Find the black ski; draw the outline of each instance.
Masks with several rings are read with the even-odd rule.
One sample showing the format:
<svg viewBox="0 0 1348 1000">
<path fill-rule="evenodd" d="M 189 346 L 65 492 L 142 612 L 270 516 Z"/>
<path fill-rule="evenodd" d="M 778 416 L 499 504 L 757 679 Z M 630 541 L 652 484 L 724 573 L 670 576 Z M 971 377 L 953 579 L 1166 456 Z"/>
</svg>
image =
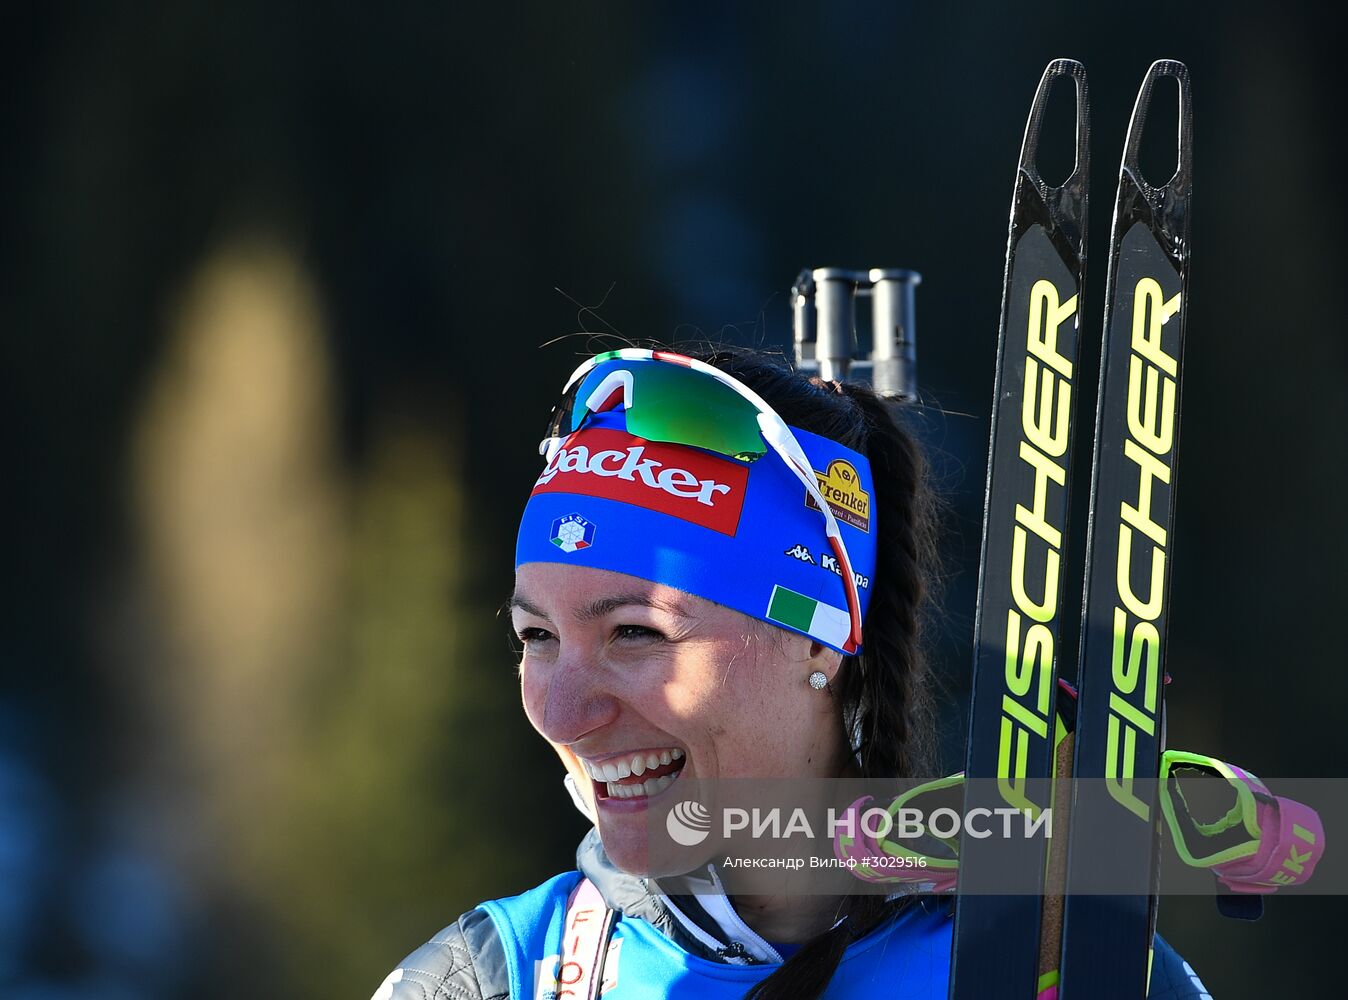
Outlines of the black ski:
<svg viewBox="0 0 1348 1000">
<path fill-rule="evenodd" d="M 1189 77 L 1184 64 L 1164 59 L 1152 64 L 1140 88 L 1125 144 L 1111 238 L 1095 434 L 1079 671 L 1080 691 L 1075 735 L 1074 786 L 1063 917 L 1059 1000 L 1138 1000 L 1146 996 L 1155 917 L 1160 816 L 1155 793 L 1163 740 L 1163 700 L 1184 331 L 1187 301 L 1192 133 Z M 1179 124 L 1177 170 L 1162 188 L 1149 186 L 1139 169 L 1139 148 L 1155 83 L 1170 76 L 1179 84 Z"/>
<path fill-rule="evenodd" d="M 966 768 L 965 816 L 975 809 L 1013 809 L 1039 816 L 1049 804 L 1054 763 L 1054 706 L 1066 564 L 1067 522 L 1078 360 L 1078 312 L 1084 272 L 1087 201 L 1089 114 L 1085 71 L 1076 60 L 1057 59 L 1045 69 L 1027 123 L 1013 194 L 1000 325 L 974 641 L 974 670 Z M 1035 992 L 1047 846 L 1041 836 L 962 838 L 949 996 L 954 1000 L 1032 997 Z M 1045 184 L 1037 165 L 1037 150 L 1050 90 L 1062 76 L 1071 79 L 1076 101 L 1075 162 L 1071 176 L 1057 188 Z"/>
</svg>

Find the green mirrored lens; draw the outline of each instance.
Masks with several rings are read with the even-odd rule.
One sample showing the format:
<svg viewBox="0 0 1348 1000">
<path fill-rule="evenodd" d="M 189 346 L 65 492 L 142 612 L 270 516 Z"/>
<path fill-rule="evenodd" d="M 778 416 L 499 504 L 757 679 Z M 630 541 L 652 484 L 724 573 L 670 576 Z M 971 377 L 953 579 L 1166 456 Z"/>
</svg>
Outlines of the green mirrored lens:
<svg viewBox="0 0 1348 1000">
<path fill-rule="evenodd" d="M 632 373 L 632 404 L 626 418 L 628 432 L 648 440 L 688 445 L 745 461 L 754 461 L 769 450 L 759 429 L 755 405 L 713 377 L 670 362 L 617 360 L 601 363 L 582 380 L 572 408 L 572 430 L 581 426 L 589 414 L 585 406 L 592 393 L 615 371 L 624 370 Z"/>
</svg>

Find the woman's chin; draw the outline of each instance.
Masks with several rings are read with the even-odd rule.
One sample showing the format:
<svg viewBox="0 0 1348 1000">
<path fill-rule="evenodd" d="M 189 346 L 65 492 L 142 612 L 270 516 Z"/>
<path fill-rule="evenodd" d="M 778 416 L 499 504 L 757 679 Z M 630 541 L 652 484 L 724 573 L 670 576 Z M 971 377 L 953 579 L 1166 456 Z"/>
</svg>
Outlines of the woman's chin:
<svg viewBox="0 0 1348 1000">
<path fill-rule="evenodd" d="M 629 835 L 629 831 L 606 831 L 601 823 L 600 834 L 606 855 L 611 863 L 620 870 L 630 875 L 647 876 L 653 874 L 649 871 L 650 863 L 650 855 L 648 839 L 643 835 L 639 837 Z"/>
<path fill-rule="evenodd" d="M 680 875 L 703 868 L 712 858 L 701 856 L 706 852 L 694 852 L 670 843 L 652 843 L 644 828 L 636 836 L 626 830 L 608 832 L 601 824 L 600 834 L 607 857 L 614 866 L 627 874 L 644 877 L 657 878 Z"/>
<path fill-rule="evenodd" d="M 668 833 L 665 814 L 658 809 L 638 814 L 606 815 L 601 808 L 598 829 L 605 853 L 612 864 L 626 873 L 646 877 L 661 877 L 684 874 L 702 868 L 712 859 L 705 844 L 689 845 L 676 843 Z"/>
</svg>

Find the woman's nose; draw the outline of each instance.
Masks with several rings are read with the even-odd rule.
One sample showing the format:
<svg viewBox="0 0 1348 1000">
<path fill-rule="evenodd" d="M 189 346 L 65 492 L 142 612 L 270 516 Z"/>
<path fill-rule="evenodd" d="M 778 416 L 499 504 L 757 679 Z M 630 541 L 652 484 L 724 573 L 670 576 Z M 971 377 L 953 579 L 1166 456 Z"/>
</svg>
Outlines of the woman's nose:
<svg viewBox="0 0 1348 1000">
<path fill-rule="evenodd" d="M 569 650 L 563 646 L 555 660 L 543 669 L 536 671 L 526 670 L 526 688 L 533 682 L 537 687 L 531 700 L 526 690 L 526 702 L 532 700 L 537 713 L 535 721 L 540 731 L 549 741 L 560 744 L 572 744 L 615 720 L 620 704 L 605 685 L 603 671 L 596 666 L 596 659 L 580 646 Z"/>
</svg>

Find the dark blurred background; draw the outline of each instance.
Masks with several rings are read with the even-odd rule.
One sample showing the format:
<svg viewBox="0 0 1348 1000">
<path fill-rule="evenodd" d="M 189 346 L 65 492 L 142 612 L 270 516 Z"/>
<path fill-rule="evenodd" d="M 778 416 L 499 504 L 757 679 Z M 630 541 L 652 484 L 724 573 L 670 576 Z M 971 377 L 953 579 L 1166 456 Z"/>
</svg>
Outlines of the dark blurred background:
<svg viewBox="0 0 1348 1000">
<path fill-rule="evenodd" d="M 987 429 L 1009 196 L 1028 103 L 1045 61 L 1070 54 L 1090 71 L 1095 155 L 1085 342 L 1098 332 L 1112 195 L 1127 117 L 1147 64 L 1164 55 L 1190 64 L 1196 104 L 1194 252 L 1171 638 L 1170 745 L 1210 752 L 1267 776 L 1345 774 L 1343 633 L 1348 360 L 1342 323 L 1341 40 L 1296 5 L 1066 4 L 685 4 L 320 5 L 180 2 L 33 5 L 4 12 L 0 105 L 0 415 L 7 430 L 3 498 L 6 576 L 0 652 L 0 997 L 367 996 L 402 956 L 478 900 L 517 892 L 568 866 L 584 825 L 561 789 L 561 769 L 520 712 L 506 627 L 494 614 L 511 587 L 514 524 L 536 471 L 541 420 L 578 355 L 605 342 L 565 336 L 585 329 L 667 341 L 696 335 L 780 348 L 790 337 L 787 289 L 802 264 L 917 268 L 922 428 L 949 508 L 950 585 L 933 655 L 948 685 L 943 736 L 949 770 L 960 767 Z M 1206 899 L 1166 900 L 1160 926 L 1218 997 L 1334 995 L 1343 919 L 1337 897 L 1275 899 L 1259 924 L 1224 921 Z"/>
</svg>

